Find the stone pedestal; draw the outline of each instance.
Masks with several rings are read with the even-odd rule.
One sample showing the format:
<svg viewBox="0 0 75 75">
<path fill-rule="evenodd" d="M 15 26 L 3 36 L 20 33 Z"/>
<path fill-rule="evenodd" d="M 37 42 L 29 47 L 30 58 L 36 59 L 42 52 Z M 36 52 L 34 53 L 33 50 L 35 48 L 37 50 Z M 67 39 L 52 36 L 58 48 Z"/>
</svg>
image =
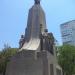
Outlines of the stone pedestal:
<svg viewBox="0 0 75 75">
<path fill-rule="evenodd" d="M 14 56 L 12 57 L 10 62 L 8 63 L 6 71 L 6 75 L 56 75 L 56 65 L 55 62 L 56 64 L 54 57 L 51 55 L 49 55 L 51 54 L 46 51 L 38 52 L 29 50 L 29 51 L 22 50 L 22 51 L 18 53 Z"/>
</svg>

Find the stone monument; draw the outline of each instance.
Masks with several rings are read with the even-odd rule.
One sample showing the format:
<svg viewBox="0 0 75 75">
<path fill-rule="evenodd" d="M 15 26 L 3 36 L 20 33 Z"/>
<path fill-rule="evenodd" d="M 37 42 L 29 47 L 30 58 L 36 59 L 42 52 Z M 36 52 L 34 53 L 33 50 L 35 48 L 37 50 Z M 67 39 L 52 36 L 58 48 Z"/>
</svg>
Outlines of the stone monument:
<svg viewBox="0 0 75 75">
<path fill-rule="evenodd" d="M 11 57 L 10 61 L 7 65 L 6 71 L 6 75 L 61 75 L 61 68 L 58 66 L 56 58 L 56 55 L 54 43 L 54 37 L 52 33 L 48 33 L 48 31 L 46 27 L 45 13 L 44 12 L 40 4 L 40 0 L 35 0 L 35 2 L 33 6 L 29 10 L 27 25 L 25 32 L 25 35 L 22 35 L 19 43 L 20 47 L 19 45 L 19 50 L 17 54 L 12 57 Z"/>
</svg>

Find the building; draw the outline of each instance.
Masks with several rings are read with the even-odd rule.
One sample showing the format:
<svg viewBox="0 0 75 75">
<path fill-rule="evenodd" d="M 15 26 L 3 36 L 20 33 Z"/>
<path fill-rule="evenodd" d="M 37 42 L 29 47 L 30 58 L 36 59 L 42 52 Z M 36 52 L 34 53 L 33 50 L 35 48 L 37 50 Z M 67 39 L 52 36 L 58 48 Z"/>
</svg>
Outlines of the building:
<svg viewBox="0 0 75 75">
<path fill-rule="evenodd" d="M 75 20 L 74 20 L 61 24 L 60 28 L 61 30 L 62 40 L 63 44 L 67 44 L 74 45 L 75 47 Z"/>
</svg>

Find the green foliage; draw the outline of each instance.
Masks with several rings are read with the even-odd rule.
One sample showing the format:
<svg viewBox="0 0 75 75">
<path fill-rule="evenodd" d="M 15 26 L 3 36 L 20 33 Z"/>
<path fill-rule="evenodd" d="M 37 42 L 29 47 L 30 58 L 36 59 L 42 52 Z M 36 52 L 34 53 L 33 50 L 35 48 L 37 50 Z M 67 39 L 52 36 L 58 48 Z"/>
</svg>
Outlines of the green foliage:
<svg viewBox="0 0 75 75">
<path fill-rule="evenodd" d="M 58 61 L 63 70 L 66 75 L 71 75 L 75 72 L 74 68 L 75 70 L 75 46 L 67 45 L 62 45 L 64 46 L 60 46 L 58 50 Z"/>
<path fill-rule="evenodd" d="M 7 45 L 5 45 L 3 50 L 1 51 L 0 52 L 0 73 L 6 74 L 5 73 L 7 63 L 10 61 L 11 56 L 15 55 L 17 52 L 18 48 L 12 48 Z"/>
</svg>

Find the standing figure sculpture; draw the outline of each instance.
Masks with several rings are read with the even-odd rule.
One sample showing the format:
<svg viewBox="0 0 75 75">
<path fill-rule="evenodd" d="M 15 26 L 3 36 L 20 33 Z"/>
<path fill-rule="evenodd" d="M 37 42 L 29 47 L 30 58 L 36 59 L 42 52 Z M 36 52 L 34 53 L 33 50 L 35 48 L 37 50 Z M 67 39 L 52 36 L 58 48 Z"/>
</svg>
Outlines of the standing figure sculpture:
<svg viewBox="0 0 75 75">
<path fill-rule="evenodd" d="M 54 48 L 53 50 L 54 44 L 54 40 L 55 42 L 54 37 L 52 33 L 48 33 L 48 31 L 49 30 L 45 29 L 45 33 L 43 35 L 42 33 L 40 37 L 41 41 L 41 50 L 47 50 L 51 53 L 54 54 Z"/>
<path fill-rule="evenodd" d="M 19 42 L 19 48 L 23 48 L 22 47 L 24 44 L 25 40 L 25 36 L 23 35 L 21 35 L 21 38 Z"/>
<path fill-rule="evenodd" d="M 54 37 L 52 33 L 48 33 L 48 45 L 49 43 L 48 49 L 50 52 L 50 53 L 54 54 L 54 50 L 53 52 L 54 48 L 53 50 L 54 46 L 54 41 L 55 41 Z"/>
</svg>

